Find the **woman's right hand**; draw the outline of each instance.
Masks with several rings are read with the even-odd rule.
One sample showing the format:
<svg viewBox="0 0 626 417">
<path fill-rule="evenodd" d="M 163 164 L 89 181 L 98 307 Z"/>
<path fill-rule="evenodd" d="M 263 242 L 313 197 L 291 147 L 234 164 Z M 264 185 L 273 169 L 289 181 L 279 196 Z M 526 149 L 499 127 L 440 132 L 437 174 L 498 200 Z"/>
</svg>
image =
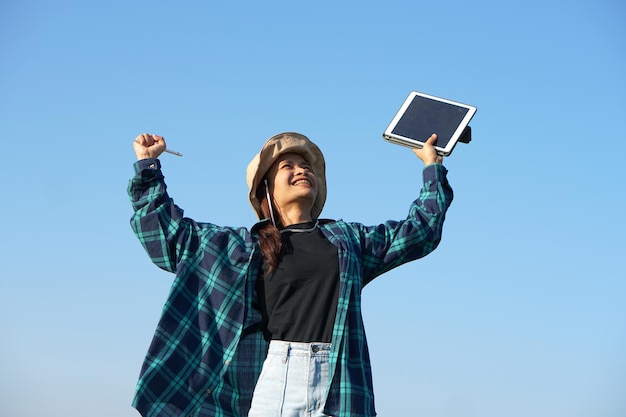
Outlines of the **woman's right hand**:
<svg viewBox="0 0 626 417">
<path fill-rule="evenodd" d="M 134 150 L 136 154 L 138 160 L 150 158 L 157 158 L 164 152 L 166 148 L 166 144 L 164 138 L 161 136 L 148 134 L 144 133 L 136 137 L 133 144 Z"/>
</svg>

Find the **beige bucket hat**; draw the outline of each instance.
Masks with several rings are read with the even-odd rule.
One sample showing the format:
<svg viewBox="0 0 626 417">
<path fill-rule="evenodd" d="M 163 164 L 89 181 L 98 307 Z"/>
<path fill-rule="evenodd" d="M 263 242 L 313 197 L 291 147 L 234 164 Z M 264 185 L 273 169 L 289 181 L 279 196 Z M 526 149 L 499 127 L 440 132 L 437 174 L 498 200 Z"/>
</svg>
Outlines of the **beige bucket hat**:
<svg viewBox="0 0 626 417">
<path fill-rule="evenodd" d="M 305 136 L 301 134 L 293 132 L 283 132 L 272 137 L 266 142 L 259 153 L 252 160 L 247 168 L 247 182 L 249 189 L 249 200 L 259 219 L 263 219 L 259 201 L 256 196 L 258 188 L 270 168 L 280 155 L 287 153 L 296 153 L 302 155 L 311 166 L 313 171 L 317 178 L 318 182 L 318 191 L 316 199 L 313 206 L 311 214 L 314 219 L 319 217 L 325 202 L 327 193 L 325 173 L 325 162 L 323 154 L 318 147 Z"/>
</svg>

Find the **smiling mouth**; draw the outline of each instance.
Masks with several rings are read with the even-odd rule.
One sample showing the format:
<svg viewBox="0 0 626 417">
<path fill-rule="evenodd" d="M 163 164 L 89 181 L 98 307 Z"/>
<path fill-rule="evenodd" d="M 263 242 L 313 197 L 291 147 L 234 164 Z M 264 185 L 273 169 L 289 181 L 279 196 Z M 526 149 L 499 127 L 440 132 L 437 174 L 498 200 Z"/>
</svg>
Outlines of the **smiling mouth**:
<svg viewBox="0 0 626 417">
<path fill-rule="evenodd" d="M 303 179 L 301 179 L 296 181 L 292 184 L 295 186 L 302 185 L 304 184 L 305 185 L 312 186 L 311 182 L 309 180 Z"/>
</svg>

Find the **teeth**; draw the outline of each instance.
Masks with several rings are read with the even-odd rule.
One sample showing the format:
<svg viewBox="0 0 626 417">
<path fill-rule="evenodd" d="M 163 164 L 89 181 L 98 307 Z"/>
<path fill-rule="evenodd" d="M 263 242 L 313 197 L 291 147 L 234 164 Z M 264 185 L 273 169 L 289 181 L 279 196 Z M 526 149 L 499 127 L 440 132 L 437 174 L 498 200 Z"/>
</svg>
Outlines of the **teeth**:
<svg viewBox="0 0 626 417">
<path fill-rule="evenodd" d="M 307 180 L 299 180 L 295 182 L 294 185 L 299 185 L 305 183 L 303 184 L 311 185 L 311 183 Z"/>
</svg>

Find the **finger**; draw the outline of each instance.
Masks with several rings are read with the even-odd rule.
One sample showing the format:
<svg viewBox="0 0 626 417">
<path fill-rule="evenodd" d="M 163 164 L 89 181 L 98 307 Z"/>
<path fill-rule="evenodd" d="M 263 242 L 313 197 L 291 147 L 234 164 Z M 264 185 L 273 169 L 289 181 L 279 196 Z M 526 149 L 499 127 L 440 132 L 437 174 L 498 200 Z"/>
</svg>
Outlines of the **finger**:
<svg viewBox="0 0 626 417">
<path fill-rule="evenodd" d="M 152 135 L 152 137 L 155 143 L 159 144 L 163 142 L 164 142 L 164 138 L 162 136 L 156 135 Z"/>
<path fill-rule="evenodd" d="M 134 139 L 134 143 L 141 145 L 143 145 L 144 139 L 143 134 L 139 135 Z"/>
<path fill-rule="evenodd" d="M 145 133 L 143 135 L 145 139 L 145 146 L 152 146 L 155 142 L 153 135 Z"/>
<path fill-rule="evenodd" d="M 437 135 L 433 133 L 428 139 L 426 142 L 427 144 L 434 145 L 437 140 Z"/>
</svg>

